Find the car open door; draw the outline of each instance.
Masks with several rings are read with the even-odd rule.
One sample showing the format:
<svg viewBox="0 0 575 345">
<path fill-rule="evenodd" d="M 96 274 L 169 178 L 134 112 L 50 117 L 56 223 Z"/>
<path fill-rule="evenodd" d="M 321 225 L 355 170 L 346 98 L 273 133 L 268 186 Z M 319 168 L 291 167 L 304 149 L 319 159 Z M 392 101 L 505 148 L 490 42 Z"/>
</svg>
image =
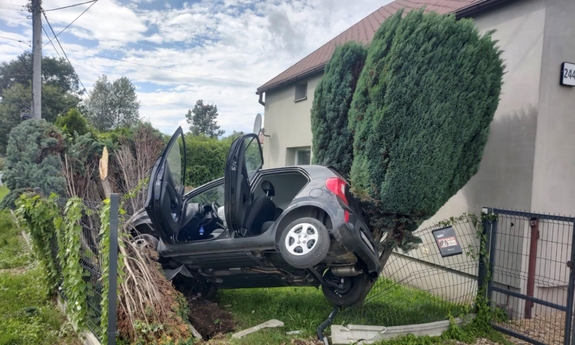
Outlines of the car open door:
<svg viewBox="0 0 575 345">
<path fill-rule="evenodd" d="M 235 140 L 232 144 L 227 158 L 224 177 L 225 199 L 225 218 L 230 232 L 241 230 L 246 208 L 252 200 L 251 185 L 254 176 L 261 168 L 263 164 L 263 156 L 261 146 L 257 134 L 247 134 Z"/>
<path fill-rule="evenodd" d="M 172 241 L 178 232 L 183 211 L 183 203 L 182 199 L 184 191 L 185 165 L 185 143 L 182 128 L 179 127 L 156 162 L 151 173 L 145 209 L 157 230 L 159 230 L 164 241 Z"/>
</svg>

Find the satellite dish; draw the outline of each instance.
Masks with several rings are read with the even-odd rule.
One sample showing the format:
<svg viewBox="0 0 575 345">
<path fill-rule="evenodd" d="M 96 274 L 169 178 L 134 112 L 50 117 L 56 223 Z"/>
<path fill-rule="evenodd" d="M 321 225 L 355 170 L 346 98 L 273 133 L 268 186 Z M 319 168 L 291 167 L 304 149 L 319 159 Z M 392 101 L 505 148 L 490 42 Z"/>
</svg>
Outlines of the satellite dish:
<svg viewBox="0 0 575 345">
<path fill-rule="evenodd" d="M 253 129 L 253 133 L 258 134 L 260 133 L 262 125 L 262 119 L 261 114 L 258 113 L 256 116 L 254 123 Z"/>
</svg>

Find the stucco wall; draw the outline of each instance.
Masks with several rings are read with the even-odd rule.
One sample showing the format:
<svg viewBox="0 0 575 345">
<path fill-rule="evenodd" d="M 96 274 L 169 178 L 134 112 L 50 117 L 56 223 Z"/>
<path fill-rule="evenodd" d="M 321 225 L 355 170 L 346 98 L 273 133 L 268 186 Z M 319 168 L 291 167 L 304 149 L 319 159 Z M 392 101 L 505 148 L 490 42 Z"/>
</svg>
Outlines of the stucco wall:
<svg viewBox="0 0 575 345">
<path fill-rule="evenodd" d="M 533 171 L 533 162 L 539 103 L 539 91 L 545 19 L 545 0 L 525 0 L 512 3 L 504 7 L 474 18 L 477 27 L 484 33 L 495 29 L 493 36 L 498 41 L 503 52 L 502 56 L 506 66 L 500 102 L 491 127 L 490 135 L 479 171 L 466 186 L 448 201 L 430 221 L 431 222 L 468 212 L 479 213 L 484 206 L 525 210 L 529 210 L 531 206 Z"/>
<path fill-rule="evenodd" d="M 559 86 L 560 67 L 562 62 L 575 62 L 575 0 L 546 0 L 547 6 L 542 66 L 541 71 L 541 88 L 539 96 L 539 114 L 537 122 L 537 139 L 535 147 L 535 167 L 533 179 L 533 195 L 531 209 L 539 211 L 575 215 L 575 88 Z"/>
<path fill-rule="evenodd" d="M 264 156 L 264 167 L 268 168 L 286 166 L 286 148 L 311 146 L 312 140 L 310 113 L 313 102 L 315 88 L 321 78 L 321 73 L 308 79 L 307 80 L 307 99 L 302 101 L 294 102 L 295 94 L 295 85 L 291 85 L 265 93 L 265 107 L 264 126 L 266 134 L 271 136 L 264 138 L 263 152 Z M 297 83 L 306 82 L 304 80 Z"/>
</svg>

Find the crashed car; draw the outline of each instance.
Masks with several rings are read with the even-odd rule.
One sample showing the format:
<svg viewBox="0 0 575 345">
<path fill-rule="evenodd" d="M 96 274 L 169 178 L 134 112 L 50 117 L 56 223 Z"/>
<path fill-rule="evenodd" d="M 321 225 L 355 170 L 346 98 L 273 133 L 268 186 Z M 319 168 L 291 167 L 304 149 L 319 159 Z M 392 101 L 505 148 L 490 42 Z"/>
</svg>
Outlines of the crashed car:
<svg viewBox="0 0 575 345">
<path fill-rule="evenodd" d="M 145 209 L 136 218 L 134 225 L 138 232 L 137 238 L 153 245 L 157 250 L 166 276 L 208 298 L 213 297 L 218 289 L 296 286 L 321 286 L 326 299 L 338 306 L 350 306 L 364 298 L 381 271 L 379 261 L 380 253 L 362 212 L 362 204 L 350 194 L 348 182 L 332 167 L 312 165 L 262 169 L 263 159 L 260 142 L 256 134 L 245 135 L 235 140 L 231 146 L 225 166 L 224 177 L 213 181 L 184 194 L 184 184 L 186 161 L 182 128 L 178 128 L 152 169 Z"/>
</svg>

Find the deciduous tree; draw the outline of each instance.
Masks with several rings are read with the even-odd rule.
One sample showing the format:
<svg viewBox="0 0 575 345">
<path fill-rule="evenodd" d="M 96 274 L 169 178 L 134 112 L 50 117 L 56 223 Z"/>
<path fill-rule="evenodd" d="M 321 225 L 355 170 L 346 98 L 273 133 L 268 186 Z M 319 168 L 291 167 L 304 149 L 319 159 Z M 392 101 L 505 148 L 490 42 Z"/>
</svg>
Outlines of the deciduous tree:
<svg viewBox="0 0 575 345">
<path fill-rule="evenodd" d="M 124 126 L 132 126 L 140 121 L 139 112 L 140 105 L 135 91 L 135 87 L 127 77 L 122 77 L 112 82 L 108 80 L 107 75 L 102 75 L 95 83 L 84 104 L 87 115 L 94 127 L 101 131 L 105 131 Z"/>
</svg>

